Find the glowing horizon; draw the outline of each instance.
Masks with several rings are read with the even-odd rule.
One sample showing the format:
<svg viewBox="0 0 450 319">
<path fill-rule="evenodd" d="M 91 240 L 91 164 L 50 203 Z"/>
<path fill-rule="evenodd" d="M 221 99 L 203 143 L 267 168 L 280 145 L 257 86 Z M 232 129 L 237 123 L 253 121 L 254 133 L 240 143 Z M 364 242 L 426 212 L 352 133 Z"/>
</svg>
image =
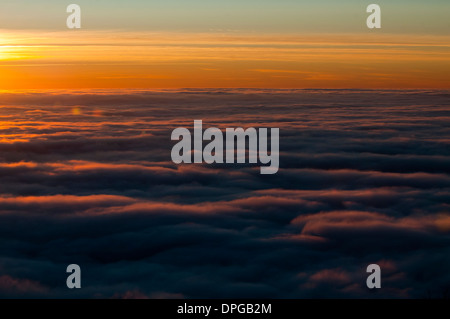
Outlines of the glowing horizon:
<svg viewBox="0 0 450 319">
<path fill-rule="evenodd" d="M 281 0 L 276 2 L 268 0 L 193 1 L 169 0 L 163 2 L 155 0 L 132 0 L 125 2 L 120 0 L 76 1 L 81 7 L 81 29 L 69 30 L 66 26 L 66 4 L 55 0 L 30 1 L 19 0 L 0 4 L 0 89 L 69 89 L 92 88 L 235 88 L 239 87 L 264 88 L 450 88 L 450 23 L 447 14 L 450 4 L 447 0 L 430 0 L 425 4 L 419 0 L 377 1 L 382 9 L 382 29 L 367 29 L 367 4 L 356 0 L 332 1 Z"/>
<path fill-rule="evenodd" d="M 141 32 L 83 31 L 38 31 L 1 31 L 0 61 L 1 89 L 140 88 L 215 88 L 219 87 L 292 88 L 450 88 L 450 41 L 448 36 L 376 35 L 369 37 L 358 34 L 275 35 L 253 34 Z"/>
</svg>

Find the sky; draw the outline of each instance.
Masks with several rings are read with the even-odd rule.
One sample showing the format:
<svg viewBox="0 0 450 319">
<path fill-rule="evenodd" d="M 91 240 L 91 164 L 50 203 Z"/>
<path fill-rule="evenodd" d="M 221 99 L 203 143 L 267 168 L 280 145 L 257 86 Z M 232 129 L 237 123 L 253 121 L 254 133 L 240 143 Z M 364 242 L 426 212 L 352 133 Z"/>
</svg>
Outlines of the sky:
<svg viewBox="0 0 450 319">
<path fill-rule="evenodd" d="M 0 227 L 0 298 L 399 298 L 437 298 L 448 295 L 450 284 L 450 201 L 449 130 L 450 48 L 449 1 L 379 1 L 382 11 L 382 29 L 368 30 L 366 7 L 370 2 L 351 0 L 333 1 L 253 0 L 77 1 L 82 10 L 82 30 L 66 29 L 66 7 L 71 1 L 0 1 Z M 171 159 L 171 132 L 178 127 L 192 128 L 194 119 L 202 119 L 205 127 L 280 128 L 280 170 L 274 175 L 260 175 L 260 165 L 175 165 Z M 374 292 L 366 289 L 367 265 L 374 263 L 382 266 L 382 289 Z M 82 289 L 66 289 L 66 266 L 75 263 L 82 267 Z"/>
<path fill-rule="evenodd" d="M 83 26 L 88 29 L 148 31 L 207 32 L 217 31 L 298 33 L 309 32 L 343 33 L 365 32 L 366 8 L 370 3 L 377 3 L 382 7 L 384 32 L 393 33 L 435 34 L 448 35 L 449 30 L 448 13 L 450 6 L 447 0 L 433 0 L 425 2 L 416 0 L 403 0 L 370 2 L 358 0 L 345 0 L 341 1 L 323 0 L 310 1 L 300 0 L 231 0 L 227 1 L 209 0 L 169 0 L 165 1 L 149 0 L 99 0 L 95 1 L 81 0 L 72 2 L 56 0 L 46 0 L 32 1 L 19 0 L 4 2 L 0 6 L 0 29 L 50 29 L 59 30 L 64 29 L 65 16 L 64 12 L 68 4 L 75 3 L 82 7 L 84 15 Z"/>
<path fill-rule="evenodd" d="M 69 31 L 66 26 L 66 3 L 59 1 L 19 1 L 0 3 L 0 85 L 4 89 L 151 88 L 218 87 L 301 88 L 450 88 L 450 24 L 447 14 L 450 8 L 448 1 L 379 1 L 382 11 L 382 29 L 368 30 L 366 23 L 366 1 L 252 1 L 77 1 L 82 10 L 82 29 Z"/>
</svg>

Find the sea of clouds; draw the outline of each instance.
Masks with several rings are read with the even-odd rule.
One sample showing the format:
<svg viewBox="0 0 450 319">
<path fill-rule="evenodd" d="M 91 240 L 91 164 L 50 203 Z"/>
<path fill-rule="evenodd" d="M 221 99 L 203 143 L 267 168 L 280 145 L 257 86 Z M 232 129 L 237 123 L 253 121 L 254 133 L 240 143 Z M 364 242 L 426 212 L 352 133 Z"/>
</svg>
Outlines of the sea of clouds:
<svg viewBox="0 0 450 319">
<path fill-rule="evenodd" d="M 18 92 L 0 93 L 0 297 L 123 298 L 380 298 L 441 298 L 450 293 L 450 91 L 282 90 L 237 90 L 90 91 Z M 260 175 L 259 165 L 241 164 L 202 165 L 198 164 L 175 165 L 170 159 L 172 130 L 177 127 L 192 128 L 195 119 L 203 120 L 203 127 L 280 127 L 280 171 L 274 175 Z M 372 292 L 366 286 L 366 266 L 373 263 L 380 264 L 382 271 L 382 288 Z M 71 290 L 66 287 L 66 266 L 73 263 L 81 265 L 82 289 Z"/>
</svg>

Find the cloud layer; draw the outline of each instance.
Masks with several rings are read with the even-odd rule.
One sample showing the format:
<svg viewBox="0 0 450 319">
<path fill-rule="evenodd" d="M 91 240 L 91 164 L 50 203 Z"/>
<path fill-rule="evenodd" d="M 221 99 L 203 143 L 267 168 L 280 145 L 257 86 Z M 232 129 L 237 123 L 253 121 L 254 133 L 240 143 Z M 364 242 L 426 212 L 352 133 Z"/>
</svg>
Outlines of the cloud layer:
<svg viewBox="0 0 450 319">
<path fill-rule="evenodd" d="M 129 298 L 217 298 L 240 297 L 301 298 L 399 298 L 444 297 L 450 286 L 450 204 L 449 91 L 265 90 L 184 90 L 180 91 L 80 92 L 56 92 L 17 94 L 1 93 L 0 192 L 0 297 Z M 280 170 L 275 176 L 260 175 L 258 165 L 174 165 L 170 159 L 170 133 L 175 127 L 183 126 L 192 129 L 194 119 L 202 119 L 205 127 L 280 127 Z M 374 292 L 365 288 L 366 266 L 376 262 L 382 267 L 382 289 Z M 82 269 L 82 289 L 71 291 L 65 285 L 67 264 L 78 263 Z"/>
</svg>

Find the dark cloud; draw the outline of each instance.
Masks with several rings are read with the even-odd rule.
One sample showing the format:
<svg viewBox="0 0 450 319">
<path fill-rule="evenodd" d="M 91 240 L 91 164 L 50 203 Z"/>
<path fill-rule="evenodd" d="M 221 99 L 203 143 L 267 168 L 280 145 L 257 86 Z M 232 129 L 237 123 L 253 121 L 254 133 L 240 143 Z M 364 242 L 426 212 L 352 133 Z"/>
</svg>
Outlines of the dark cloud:
<svg viewBox="0 0 450 319">
<path fill-rule="evenodd" d="M 113 91 L 2 94 L 0 157 L 0 297 L 117 298 L 226 298 L 230 297 L 317 298 L 393 298 L 442 297 L 450 286 L 450 214 L 450 165 L 448 92 L 435 91 L 281 90 L 230 90 L 134 91 L 118 93 Z M 274 175 L 261 175 L 256 165 L 175 165 L 170 160 L 170 132 L 179 125 L 192 129 L 194 119 L 202 119 L 205 127 L 280 127 L 280 171 Z M 375 292 L 366 289 L 366 266 L 377 262 L 383 270 L 383 288 Z M 82 266 L 83 288 L 74 292 L 66 288 L 66 266 L 73 263 Z"/>
</svg>

